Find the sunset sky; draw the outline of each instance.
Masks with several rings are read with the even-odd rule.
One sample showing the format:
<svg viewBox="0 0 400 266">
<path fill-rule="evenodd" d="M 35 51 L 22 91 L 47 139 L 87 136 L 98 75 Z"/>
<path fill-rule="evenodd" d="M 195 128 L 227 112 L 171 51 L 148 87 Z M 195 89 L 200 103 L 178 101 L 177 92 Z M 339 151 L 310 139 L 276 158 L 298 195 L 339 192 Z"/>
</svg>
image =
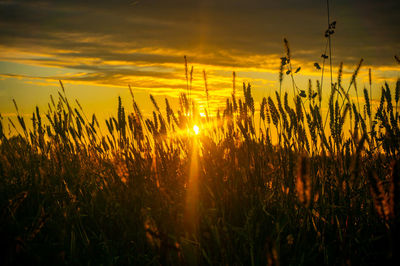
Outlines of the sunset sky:
<svg viewBox="0 0 400 266">
<path fill-rule="evenodd" d="M 62 80 L 71 99 L 78 98 L 88 114 L 94 112 L 102 116 L 114 114 L 118 95 L 122 96 L 125 104 L 129 106 L 129 92 L 127 88 L 131 85 L 139 105 L 145 112 L 152 110 L 149 94 L 154 94 L 159 101 L 167 95 L 172 100 L 185 90 L 184 55 L 188 58 L 189 66 L 194 66 L 194 94 L 200 103 L 204 101 L 203 69 L 206 69 L 212 105 L 223 107 L 223 99 L 232 92 L 232 70 L 237 72 L 237 88 L 244 82 L 251 82 L 257 103 L 264 96 L 272 95 L 278 84 L 279 58 L 284 56 L 283 41 L 284 36 L 289 40 L 294 66 L 303 68 L 295 77 L 299 86 L 304 86 L 310 77 L 314 83 L 322 74 L 312 66 L 317 62 L 322 65 L 321 55 L 324 51 L 326 43 L 324 33 L 327 27 L 326 1 L 316 1 L 284 0 L 280 1 L 258 0 L 197 0 L 193 1 L 181 0 L 164 1 L 160 0 L 70 1 L 65 0 L 22 1 L 0 1 L 0 113 L 5 117 L 14 115 L 13 98 L 17 101 L 21 112 L 29 115 L 37 104 L 45 111 L 50 94 L 56 95 L 59 88 L 58 80 Z M 332 37 L 334 76 L 335 81 L 339 62 L 344 61 L 346 75 L 351 75 L 360 58 L 364 58 L 364 64 L 360 74 L 360 88 L 366 83 L 367 69 L 371 66 L 374 80 L 373 94 L 378 95 L 378 90 L 385 80 L 392 84 L 399 76 L 399 66 L 394 59 L 395 54 L 400 55 L 400 25 L 399 20 L 400 0 L 360 1 L 331 0 L 331 21 L 337 21 L 336 32 Z M 284 90 L 292 91 L 287 77 Z M 327 95 L 328 87 L 323 86 Z"/>
</svg>

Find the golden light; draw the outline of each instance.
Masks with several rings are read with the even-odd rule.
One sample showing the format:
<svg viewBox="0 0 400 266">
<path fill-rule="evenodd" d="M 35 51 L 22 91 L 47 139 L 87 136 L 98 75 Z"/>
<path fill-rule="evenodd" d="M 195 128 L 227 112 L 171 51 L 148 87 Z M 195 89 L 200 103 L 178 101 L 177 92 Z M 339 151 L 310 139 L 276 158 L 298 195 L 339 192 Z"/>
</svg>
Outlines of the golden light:
<svg viewBox="0 0 400 266">
<path fill-rule="evenodd" d="M 199 172 L 199 150 L 198 139 L 196 138 L 191 142 L 192 146 L 190 158 L 190 163 L 189 174 L 187 182 L 186 200 L 184 216 L 185 225 L 184 225 L 189 233 L 189 236 L 193 236 L 196 238 L 197 233 L 199 224 Z M 198 134 L 200 128 L 195 124 L 193 127 L 195 134 Z"/>
<path fill-rule="evenodd" d="M 194 133 L 197 135 L 199 134 L 199 130 L 200 130 L 198 126 L 196 125 L 194 125 L 193 128 Z"/>
</svg>

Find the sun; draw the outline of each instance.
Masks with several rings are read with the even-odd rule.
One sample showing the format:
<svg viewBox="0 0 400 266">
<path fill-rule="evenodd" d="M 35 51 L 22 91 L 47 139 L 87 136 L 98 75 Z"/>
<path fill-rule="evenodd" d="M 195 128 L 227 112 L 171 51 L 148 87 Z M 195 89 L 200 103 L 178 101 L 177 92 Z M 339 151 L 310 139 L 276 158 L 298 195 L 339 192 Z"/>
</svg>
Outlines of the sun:
<svg viewBox="0 0 400 266">
<path fill-rule="evenodd" d="M 194 125 L 193 128 L 194 133 L 197 135 L 198 135 L 200 130 L 198 126 L 196 125 Z"/>
</svg>

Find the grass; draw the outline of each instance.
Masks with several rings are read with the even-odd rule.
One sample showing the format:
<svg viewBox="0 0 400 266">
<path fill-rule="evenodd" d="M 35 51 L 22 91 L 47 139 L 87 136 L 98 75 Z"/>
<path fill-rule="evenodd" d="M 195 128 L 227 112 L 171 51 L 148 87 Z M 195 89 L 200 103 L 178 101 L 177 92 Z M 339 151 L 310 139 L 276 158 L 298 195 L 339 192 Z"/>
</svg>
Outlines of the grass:
<svg viewBox="0 0 400 266">
<path fill-rule="evenodd" d="M 29 130 L 24 119 L 18 114 L 19 125 L 8 122 L 18 134 L 8 138 L 4 133 L 5 120 L 0 123 L 0 259 L 2 265 L 17 264 L 165 264 L 180 265 L 207 264 L 236 265 L 383 264 L 397 261 L 396 252 L 399 248 L 400 190 L 399 160 L 400 140 L 400 120 L 397 110 L 400 93 L 400 80 L 392 91 L 387 84 L 382 88 L 379 106 L 375 111 L 370 100 L 371 90 L 363 89 L 365 104 L 353 102 L 349 95 L 350 88 L 357 90 L 356 78 L 362 62 L 358 65 L 347 88 L 343 88 L 340 65 L 337 83 L 332 84 L 327 117 L 321 117 L 322 91 L 320 87 L 300 90 L 294 82 L 288 44 L 285 40 L 287 55 L 281 60 L 280 81 L 287 66 L 295 95 L 292 99 L 280 88 L 273 97 L 264 98 L 259 107 L 255 105 L 250 85 L 243 84 L 243 98 L 237 96 L 234 81 L 232 97 L 227 98 L 225 109 L 211 117 L 207 100 L 206 117 L 202 117 L 191 95 L 191 80 L 186 62 L 187 94 L 181 94 L 179 107 L 174 110 L 165 98 L 166 110 L 161 110 L 155 99 L 151 96 L 154 107 L 152 118 L 144 117 L 132 93 L 132 108 L 126 109 L 120 97 L 117 113 L 105 121 L 106 127 L 101 127 L 95 115 L 86 116 L 79 102 L 70 103 L 66 96 L 63 83 L 57 100 L 52 99 L 45 114 L 36 109 L 32 116 L 32 126 Z M 205 70 L 205 96 L 209 97 Z M 193 125 L 198 125 L 199 135 L 193 133 Z M 350 127 L 349 133 L 343 131 L 346 124 Z"/>
</svg>

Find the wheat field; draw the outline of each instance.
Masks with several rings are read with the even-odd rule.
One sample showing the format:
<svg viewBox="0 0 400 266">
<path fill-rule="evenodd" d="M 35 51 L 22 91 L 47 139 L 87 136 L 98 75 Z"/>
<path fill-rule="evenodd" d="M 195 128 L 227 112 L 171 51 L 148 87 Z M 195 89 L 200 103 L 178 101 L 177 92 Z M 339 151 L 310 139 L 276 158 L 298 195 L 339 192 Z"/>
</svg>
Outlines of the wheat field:
<svg viewBox="0 0 400 266">
<path fill-rule="evenodd" d="M 203 117 L 188 87 L 180 96 L 180 105 L 174 109 L 165 98 L 165 111 L 151 95 L 154 111 L 150 117 L 142 114 L 133 94 L 126 107 L 119 97 L 117 113 L 105 121 L 98 121 L 95 114 L 86 115 L 78 101 L 70 102 L 61 83 L 58 98 L 52 98 L 45 113 L 37 108 L 28 122 L 18 113 L 18 124 L 0 119 L 0 207 L 1 263 L 5 265 L 18 264 L 52 265 L 61 264 L 98 265 L 102 264 L 173 265 L 237 265 L 384 264 L 396 261 L 399 248 L 400 190 L 399 156 L 400 144 L 400 119 L 397 106 L 400 98 L 400 80 L 393 89 L 386 83 L 382 88 L 378 108 L 372 108 L 369 89 L 365 88 L 359 96 L 365 98 L 362 102 L 349 96 L 349 90 L 357 89 L 357 76 L 362 62 L 361 60 L 348 84 L 342 84 L 342 64 L 331 90 L 327 115 L 322 115 L 322 98 L 321 87 L 303 89 L 293 87 L 295 97 L 291 98 L 280 88 L 273 97 L 262 98 L 260 106 L 255 106 L 250 84 L 243 84 L 243 97 L 239 97 L 234 83 L 231 96 L 226 99 L 226 107 L 214 114 L 208 106 Z M 291 71 L 289 48 L 281 63 L 280 82 L 286 68 Z M 17 132 L 11 136 L 5 134 L 7 124 Z M 205 85 L 207 101 L 210 93 Z"/>
</svg>

